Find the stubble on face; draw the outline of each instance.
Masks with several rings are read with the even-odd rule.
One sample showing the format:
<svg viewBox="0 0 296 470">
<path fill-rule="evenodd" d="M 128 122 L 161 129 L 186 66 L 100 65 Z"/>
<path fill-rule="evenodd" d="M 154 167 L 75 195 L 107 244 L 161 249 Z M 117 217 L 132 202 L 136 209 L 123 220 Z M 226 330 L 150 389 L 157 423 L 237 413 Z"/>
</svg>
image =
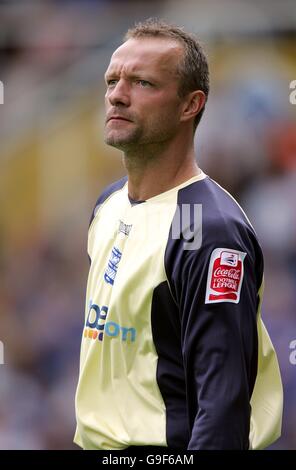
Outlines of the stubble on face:
<svg viewBox="0 0 296 470">
<path fill-rule="evenodd" d="M 136 123 L 136 119 L 134 117 L 134 121 L 124 121 L 112 122 L 112 129 L 109 128 L 108 121 L 106 123 L 104 131 L 104 140 L 106 144 L 114 147 L 120 150 L 125 151 L 132 148 L 137 145 L 141 142 L 142 134 L 143 133 L 141 127 Z M 120 109 L 118 109 L 118 114 L 120 114 Z"/>
</svg>

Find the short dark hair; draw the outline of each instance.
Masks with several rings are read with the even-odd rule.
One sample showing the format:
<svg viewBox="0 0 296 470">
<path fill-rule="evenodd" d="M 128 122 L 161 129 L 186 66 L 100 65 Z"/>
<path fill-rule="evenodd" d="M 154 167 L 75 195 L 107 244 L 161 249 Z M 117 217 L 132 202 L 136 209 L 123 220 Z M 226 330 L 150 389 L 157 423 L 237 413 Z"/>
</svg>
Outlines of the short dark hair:
<svg viewBox="0 0 296 470">
<path fill-rule="evenodd" d="M 200 44 L 194 35 L 186 32 L 182 28 L 165 22 L 156 18 L 150 18 L 142 22 L 136 23 L 134 27 L 130 28 L 125 35 L 124 39 L 125 41 L 132 38 L 155 37 L 171 38 L 178 42 L 183 46 L 184 50 L 183 58 L 178 67 L 178 72 L 180 79 L 180 83 L 178 93 L 181 98 L 187 94 L 195 90 L 201 90 L 205 93 L 206 101 L 209 93 L 209 77 L 208 62 Z M 201 119 L 204 110 L 204 106 L 196 116 L 194 122 L 194 131 Z"/>
</svg>

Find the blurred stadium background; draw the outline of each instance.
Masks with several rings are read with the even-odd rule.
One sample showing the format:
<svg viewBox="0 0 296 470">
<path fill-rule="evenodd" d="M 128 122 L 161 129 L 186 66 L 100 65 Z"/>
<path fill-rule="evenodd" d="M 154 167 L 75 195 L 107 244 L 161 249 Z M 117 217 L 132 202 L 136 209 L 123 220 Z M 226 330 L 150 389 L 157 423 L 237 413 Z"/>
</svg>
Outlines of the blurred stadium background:
<svg viewBox="0 0 296 470">
<path fill-rule="evenodd" d="M 102 141 L 104 84 L 103 75 L 112 51 L 120 44 L 123 33 L 134 22 L 153 15 L 181 25 L 197 34 L 204 46 L 210 61 L 211 83 L 210 98 L 196 138 L 197 155 L 201 167 L 235 196 L 247 212 L 258 233 L 264 250 L 266 287 L 263 316 L 278 353 L 285 390 L 283 434 L 272 449 L 296 449 L 296 366 L 289 363 L 290 342 L 296 338 L 296 110 L 289 100 L 289 83 L 296 78 L 296 5 L 294 0 L 211 0 L 161 1 L 63 0 L 0 1 L 0 79 L 4 85 L 4 104 L 0 105 L 0 337 L 4 344 L 5 364 L 0 366 L 0 449 L 71 449 L 75 425 L 74 410 L 74 395 L 78 372 L 80 337 L 82 330 L 85 290 L 88 266 L 86 247 L 88 221 L 95 201 L 104 186 L 124 174 L 119 153 L 105 146 Z"/>
</svg>

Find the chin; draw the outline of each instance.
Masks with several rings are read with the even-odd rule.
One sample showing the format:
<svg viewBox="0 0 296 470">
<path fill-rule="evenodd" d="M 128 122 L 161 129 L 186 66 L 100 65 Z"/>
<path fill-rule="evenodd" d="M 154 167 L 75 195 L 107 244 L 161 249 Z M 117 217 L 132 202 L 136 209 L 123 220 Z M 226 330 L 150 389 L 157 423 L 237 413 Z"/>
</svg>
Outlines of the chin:
<svg viewBox="0 0 296 470">
<path fill-rule="evenodd" d="M 130 147 L 130 141 L 128 141 L 124 139 L 112 138 L 111 137 L 105 139 L 105 143 L 110 146 L 114 147 L 121 150 L 124 150 Z"/>
<path fill-rule="evenodd" d="M 136 140 L 133 136 L 129 135 L 119 135 L 115 133 L 108 133 L 110 134 L 106 135 L 104 140 L 106 144 L 117 148 L 123 150 L 127 149 L 132 145 L 136 144 Z"/>
</svg>

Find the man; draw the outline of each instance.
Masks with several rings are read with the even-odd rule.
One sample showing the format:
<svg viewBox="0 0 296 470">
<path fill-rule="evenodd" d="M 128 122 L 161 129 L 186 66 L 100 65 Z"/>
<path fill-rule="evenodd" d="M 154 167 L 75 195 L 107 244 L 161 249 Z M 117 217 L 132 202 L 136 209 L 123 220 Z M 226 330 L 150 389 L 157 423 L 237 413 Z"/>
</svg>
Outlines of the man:
<svg viewBox="0 0 296 470">
<path fill-rule="evenodd" d="M 89 229 L 88 250 L 91 263 L 86 296 L 85 322 L 81 350 L 80 376 L 76 396 L 77 429 L 74 442 L 86 449 L 123 449 L 136 446 L 153 446 L 189 449 L 235 449 L 264 448 L 280 435 L 282 406 L 282 386 L 275 352 L 260 317 L 263 283 L 263 262 L 261 250 L 252 227 L 242 210 L 231 196 L 199 169 L 195 158 L 193 141 L 195 129 L 203 113 L 209 90 L 208 67 L 203 51 L 195 39 L 181 29 L 156 20 L 147 20 L 128 31 L 124 42 L 114 53 L 105 75 L 107 89 L 105 99 L 106 113 L 105 142 L 123 151 L 123 159 L 128 176 L 106 188 L 98 200 Z"/>
</svg>

